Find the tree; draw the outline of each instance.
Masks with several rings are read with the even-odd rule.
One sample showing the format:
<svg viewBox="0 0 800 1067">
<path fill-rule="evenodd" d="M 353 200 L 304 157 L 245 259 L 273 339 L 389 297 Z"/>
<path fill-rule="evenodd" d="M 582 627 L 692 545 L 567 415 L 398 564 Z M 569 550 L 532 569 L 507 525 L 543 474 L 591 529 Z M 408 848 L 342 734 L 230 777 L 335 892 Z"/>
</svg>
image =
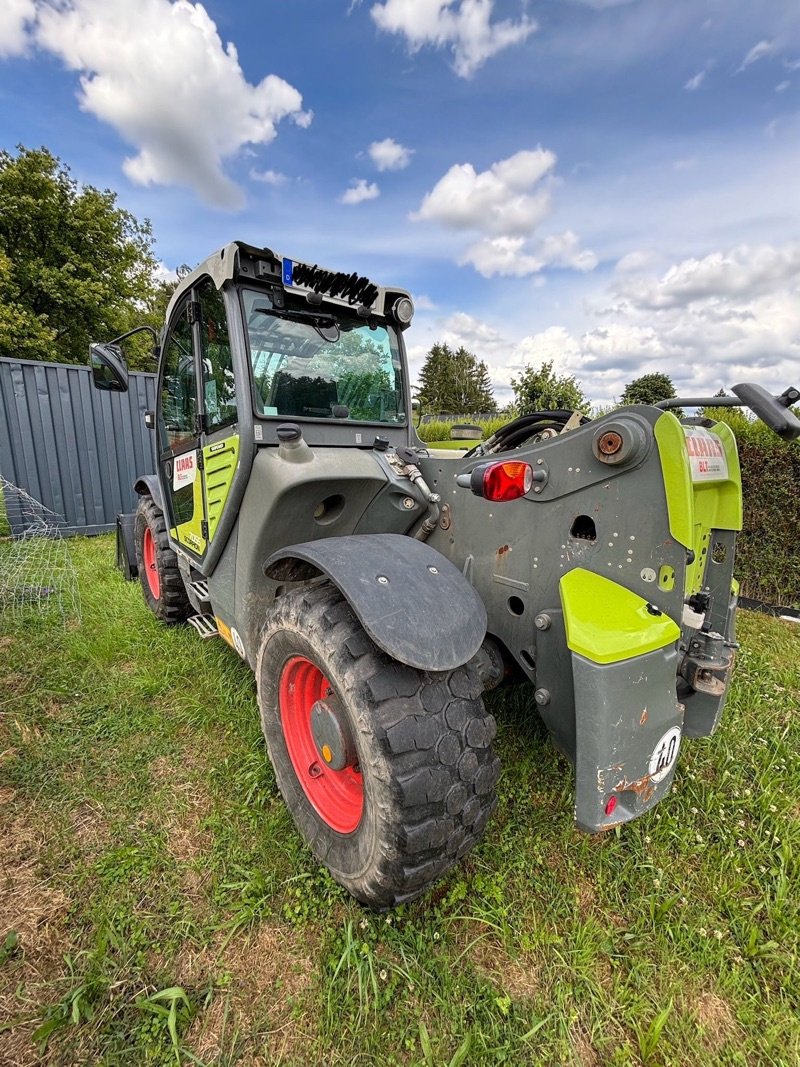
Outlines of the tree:
<svg viewBox="0 0 800 1067">
<path fill-rule="evenodd" d="M 575 376 L 566 375 L 560 376 L 555 373 L 553 361 L 543 362 L 538 369 L 527 365 L 518 379 L 512 378 L 511 383 L 515 396 L 515 405 L 519 415 L 530 414 L 543 410 L 564 409 L 588 414 L 591 406 Z"/>
<path fill-rule="evenodd" d="M 154 276 L 156 261 L 152 251 L 153 239 L 149 221 L 140 221 L 116 204 L 116 193 L 77 183 L 70 175 L 69 168 L 45 148 L 29 149 L 19 145 L 16 155 L 0 150 L 0 355 L 41 360 L 86 363 L 90 340 L 109 340 L 151 317 L 158 291 Z M 131 344 L 128 354 L 134 364 L 142 365 L 150 344 Z"/>
<path fill-rule="evenodd" d="M 621 404 L 647 404 L 652 405 L 660 401 L 677 396 L 672 380 L 668 374 L 661 372 L 656 372 L 644 375 L 634 380 L 626 386 L 621 398 Z"/>
<path fill-rule="evenodd" d="M 455 352 L 448 344 L 436 342 L 427 354 L 421 373 L 417 393 L 429 413 L 462 415 L 495 412 L 497 408 L 486 363 L 461 346 Z"/>
</svg>

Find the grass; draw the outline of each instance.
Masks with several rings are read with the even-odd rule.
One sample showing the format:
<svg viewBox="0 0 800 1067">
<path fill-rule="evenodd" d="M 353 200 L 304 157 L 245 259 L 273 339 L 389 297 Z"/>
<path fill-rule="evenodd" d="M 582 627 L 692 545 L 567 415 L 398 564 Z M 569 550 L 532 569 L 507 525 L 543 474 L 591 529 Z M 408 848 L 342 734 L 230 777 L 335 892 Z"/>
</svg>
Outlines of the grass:
<svg viewBox="0 0 800 1067">
<path fill-rule="evenodd" d="M 9 536 L 11 531 L 10 524 L 8 520 L 7 511 L 4 498 L 4 494 L 2 489 L 0 486 L 0 537 L 4 537 Z"/>
<path fill-rule="evenodd" d="M 313 862 L 292 828 L 263 751 L 250 672 L 221 641 L 201 642 L 189 628 L 162 630 L 145 610 L 137 584 L 125 585 L 113 569 L 113 542 L 100 538 L 70 542 L 82 583 L 83 624 L 60 626 L 34 619 L 0 627 L 0 841 L 0 1062 L 7 1064 L 409 1064 L 788 1065 L 800 1063 L 798 932 L 800 629 L 746 612 L 739 617 L 743 645 L 724 723 L 714 739 L 686 743 L 679 762 L 676 793 L 640 821 L 605 836 L 583 837 L 572 826 L 571 776 L 530 709 L 530 693 L 512 691 L 489 701 L 499 720 L 498 750 L 504 761 L 500 805 L 485 841 L 424 900 L 383 916 L 363 911 Z"/>
<path fill-rule="evenodd" d="M 464 440 L 442 440 L 430 442 L 430 447 L 438 449 L 461 450 L 470 450 L 481 442 L 473 440 L 468 441 Z"/>
</svg>

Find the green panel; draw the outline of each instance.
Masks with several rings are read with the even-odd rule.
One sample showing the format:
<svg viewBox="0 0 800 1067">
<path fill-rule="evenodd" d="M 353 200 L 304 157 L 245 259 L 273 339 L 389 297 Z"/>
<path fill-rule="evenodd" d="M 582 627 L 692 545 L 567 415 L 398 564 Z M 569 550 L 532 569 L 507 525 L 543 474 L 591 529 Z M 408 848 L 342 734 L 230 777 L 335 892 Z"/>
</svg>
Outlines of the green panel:
<svg viewBox="0 0 800 1067">
<path fill-rule="evenodd" d="M 605 664 L 618 662 L 662 648 L 676 641 L 680 635 L 680 628 L 668 615 L 650 615 L 645 600 L 612 580 L 581 568 L 575 568 L 560 579 L 560 590 L 568 647 L 573 651 L 596 663 Z"/>
<path fill-rule="evenodd" d="M 659 451 L 666 494 L 670 533 L 675 540 L 687 548 L 693 548 L 693 492 L 691 472 L 683 429 L 678 419 L 670 411 L 665 411 L 655 423 L 654 433 Z"/>
<path fill-rule="evenodd" d="M 728 466 L 728 479 L 717 484 L 717 502 L 715 510 L 715 528 L 740 531 L 743 524 L 741 473 L 737 446 L 733 432 L 727 424 L 719 421 L 710 428 L 720 439 L 726 454 Z"/>
<path fill-rule="evenodd" d="M 694 484 L 693 534 L 694 562 L 687 568 L 686 585 L 687 594 L 694 593 L 702 587 L 708 555 L 713 543 L 712 531 L 717 530 L 742 530 L 742 495 L 740 466 L 735 438 L 729 426 L 724 423 L 716 423 L 710 429 L 720 440 L 726 455 L 729 477 L 725 480 Z"/>
<path fill-rule="evenodd" d="M 223 511 L 238 462 L 239 446 L 239 436 L 235 434 L 207 446 L 203 450 L 203 454 L 208 530 L 209 541 L 213 538 Z"/>
<path fill-rule="evenodd" d="M 185 547 L 199 556 L 204 555 L 206 548 L 206 540 L 203 536 L 202 529 L 202 523 L 204 516 L 204 509 L 202 484 L 203 480 L 199 471 L 192 486 L 193 492 L 193 511 L 190 519 L 178 525 L 175 529 L 171 530 L 172 537 Z"/>
<path fill-rule="evenodd" d="M 708 554 L 713 546 L 713 530 L 740 530 L 742 526 L 742 499 L 740 467 L 735 439 L 730 427 L 724 423 L 716 423 L 710 429 L 719 439 L 725 452 L 728 470 L 727 480 L 693 482 L 683 427 L 671 412 L 664 412 L 655 424 L 654 433 L 659 450 L 666 494 L 670 532 L 674 539 L 694 552 L 694 562 L 687 566 L 685 588 L 687 596 L 700 589 L 703 582 Z"/>
</svg>

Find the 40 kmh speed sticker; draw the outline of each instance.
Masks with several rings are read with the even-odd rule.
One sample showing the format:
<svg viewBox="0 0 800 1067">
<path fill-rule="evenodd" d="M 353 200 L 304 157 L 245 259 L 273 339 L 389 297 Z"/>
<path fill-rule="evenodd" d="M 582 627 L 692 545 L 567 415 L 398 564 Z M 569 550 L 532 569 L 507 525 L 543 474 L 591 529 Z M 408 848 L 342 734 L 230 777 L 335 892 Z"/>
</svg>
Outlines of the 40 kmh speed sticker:
<svg viewBox="0 0 800 1067">
<path fill-rule="evenodd" d="M 677 758 L 680 745 L 681 731 L 679 727 L 673 727 L 663 735 L 657 744 L 650 758 L 649 767 L 649 775 L 651 782 L 658 783 L 664 779 L 673 767 Z"/>
</svg>

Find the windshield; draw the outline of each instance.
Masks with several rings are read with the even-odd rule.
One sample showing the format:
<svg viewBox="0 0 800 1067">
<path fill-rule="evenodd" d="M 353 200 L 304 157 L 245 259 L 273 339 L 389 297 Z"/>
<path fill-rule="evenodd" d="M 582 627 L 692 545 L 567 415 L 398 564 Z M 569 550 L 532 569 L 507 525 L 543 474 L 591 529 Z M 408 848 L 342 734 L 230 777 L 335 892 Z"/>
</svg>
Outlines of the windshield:
<svg viewBox="0 0 800 1067">
<path fill-rule="evenodd" d="M 402 369 L 397 336 L 392 326 L 378 325 L 373 328 L 361 320 L 336 312 L 336 320 L 329 311 L 307 307 L 275 309 L 269 294 L 244 288 L 242 294 L 255 390 L 256 409 L 259 415 L 397 424 L 406 422 Z"/>
</svg>

